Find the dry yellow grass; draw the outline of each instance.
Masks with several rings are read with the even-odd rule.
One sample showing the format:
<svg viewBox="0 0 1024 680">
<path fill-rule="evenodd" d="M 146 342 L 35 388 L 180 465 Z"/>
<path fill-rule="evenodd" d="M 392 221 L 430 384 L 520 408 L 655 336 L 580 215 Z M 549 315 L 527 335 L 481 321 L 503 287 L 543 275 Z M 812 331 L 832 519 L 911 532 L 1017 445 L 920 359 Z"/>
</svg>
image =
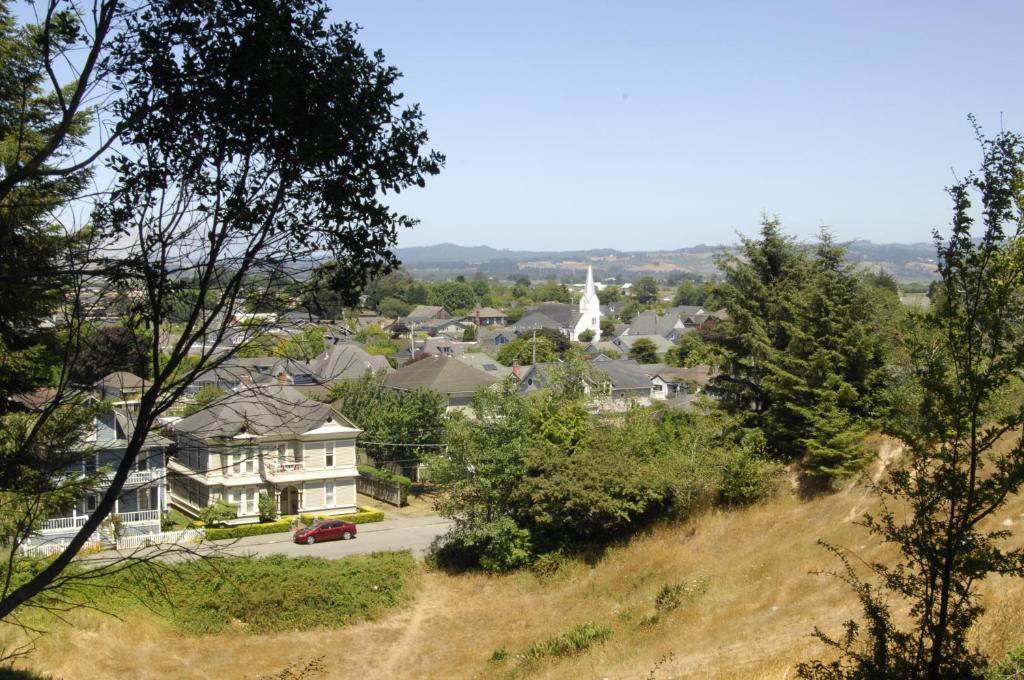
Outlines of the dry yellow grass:
<svg viewBox="0 0 1024 680">
<path fill-rule="evenodd" d="M 749 510 L 710 513 L 681 526 L 660 528 L 608 553 L 595 567 L 577 563 L 547 581 L 526 573 L 507 576 L 422 574 L 413 604 L 380 620 L 340 630 L 253 636 L 240 632 L 203 637 L 178 635 L 150 617 L 121 622 L 88 614 L 77 619 L 75 628 L 63 628 L 43 640 L 31 665 L 61 678 L 240 678 L 244 677 L 433 678 L 517 677 L 556 678 L 746 678 L 769 680 L 792 678 L 795 662 L 823 651 L 810 635 L 815 625 L 837 634 L 842 621 L 858 614 L 857 603 L 844 583 L 808 572 L 836 567 L 836 559 L 815 543 L 818 538 L 853 549 L 864 558 L 888 557 L 853 521 L 874 504 L 864 486 L 854 485 L 843 492 L 806 502 L 787 495 Z M 993 579 L 982 590 L 989 610 L 976 632 L 977 643 L 992 656 L 1024 641 L 1024 618 L 1020 614 L 1024 585 L 1021 580 Z M 577 657 L 524 667 L 515 655 L 525 647 L 586 621 L 612 628 L 615 637 Z M 663 585 L 700 577 L 707 577 L 707 591 L 702 597 L 663 616 L 658 624 L 644 626 L 641 619 L 654 612 L 654 596 Z M 1024 526 L 1024 501 L 1016 497 L 995 522 Z M 499 647 L 510 652 L 504 663 L 489 663 L 489 656 Z"/>
</svg>

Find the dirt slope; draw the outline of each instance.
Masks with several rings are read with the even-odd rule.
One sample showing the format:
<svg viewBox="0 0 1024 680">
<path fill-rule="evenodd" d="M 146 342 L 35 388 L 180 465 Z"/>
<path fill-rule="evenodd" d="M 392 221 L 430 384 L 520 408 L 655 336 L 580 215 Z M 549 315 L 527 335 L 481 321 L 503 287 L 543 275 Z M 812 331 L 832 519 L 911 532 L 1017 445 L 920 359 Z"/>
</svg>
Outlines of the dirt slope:
<svg viewBox="0 0 1024 680">
<path fill-rule="evenodd" d="M 34 667 L 63 678 L 311 678 L 324 677 L 360 679 L 514 677 L 565 678 L 791 678 L 793 663 L 821 651 L 810 635 L 815 626 L 838 634 L 842 621 L 858 612 L 846 584 L 811 571 L 837 567 L 837 561 L 815 542 L 820 539 L 853 549 L 864 559 L 888 557 L 853 521 L 874 503 L 864 485 L 854 485 L 842 492 L 808 502 L 787 496 L 749 510 L 710 513 L 682 526 L 661 528 L 607 554 L 597 565 L 573 564 L 554 577 L 542 580 L 530 574 L 503 576 L 423 574 L 414 603 L 375 622 L 340 630 L 250 637 L 242 632 L 197 638 L 174 633 L 149 617 L 120 622 L 91 615 L 79 617 L 77 629 L 64 629 L 43 640 Z M 1019 613 L 1024 591 L 1022 581 L 993 579 L 983 589 L 989 611 L 975 637 L 989 655 L 1024 642 L 1024 618 Z M 525 665 L 517 656 L 525 647 L 586 621 L 612 628 L 613 639 L 569 660 Z M 654 597 L 662 585 L 697 580 L 706 584 L 706 593 L 651 623 L 643 620 L 654 612 Z M 1015 542 L 1024 542 L 1024 501 L 1018 498 L 993 522 L 1016 529 Z M 509 652 L 504 663 L 487 661 L 498 648 Z"/>
</svg>

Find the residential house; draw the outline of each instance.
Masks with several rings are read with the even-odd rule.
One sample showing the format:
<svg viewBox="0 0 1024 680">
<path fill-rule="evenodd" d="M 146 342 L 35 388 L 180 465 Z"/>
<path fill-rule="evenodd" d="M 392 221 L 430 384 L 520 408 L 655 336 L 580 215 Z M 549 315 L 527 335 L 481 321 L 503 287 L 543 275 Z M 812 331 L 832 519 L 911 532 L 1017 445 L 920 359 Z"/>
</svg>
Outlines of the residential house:
<svg viewBox="0 0 1024 680">
<path fill-rule="evenodd" d="M 642 339 L 649 340 L 655 347 L 657 354 L 662 356 L 674 347 L 674 343 L 662 335 L 658 334 L 650 335 L 621 335 L 613 339 L 613 342 L 619 352 L 626 356 L 628 356 L 631 349 L 636 342 Z"/>
<path fill-rule="evenodd" d="M 383 386 L 396 391 L 409 391 L 417 389 L 429 389 L 447 397 L 449 409 L 467 406 L 478 387 L 493 385 L 499 380 L 485 371 L 475 368 L 453 358 L 444 356 L 431 356 L 400 368 L 387 376 Z"/>
<path fill-rule="evenodd" d="M 224 391 L 234 390 L 249 384 L 268 384 L 280 381 L 283 374 L 285 382 L 296 386 L 305 385 L 328 386 L 336 381 L 354 380 L 363 376 L 366 372 L 391 371 L 391 367 L 385 357 L 369 354 L 360 346 L 353 343 L 342 343 L 328 346 L 322 353 L 307 361 L 275 357 L 232 358 L 198 376 L 186 392 L 193 395 L 204 386 L 213 385 Z"/>
<path fill-rule="evenodd" d="M 672 399 L 679 396 L 700 394 L 713 376 L 712 368 L 708 366 L 682 367 L 674 367 L 657 363 L 640 365 L 641 369 L 648 375 L 654 386 L 653 396 L 657 399 Z"/>
<path fill-rule="evenodd" d="M 281 514 L 293 515 L 305 512 L 336 515 L 356 510 L 356 439 L 361 431 L 330 405 L 305 398 L 289 384 L 248 385 L 217 400 L 200 411 L 175 423 L 173 429 L 178 450 L 168 463 L 170 503 L 187 515 L 196 516 L 202 508 L 222 500 L 238 507 L 238 522 L 256 521 L 259 517 L 258 502 L 261 492 L 270 495 Z"/>
<path fill-rule="evenodd" d="M 441 306 L 418 305 L 407 315 L 402 319 L 407 323 L 419 323 L 440 320 L 450 319 L 454 316 L 447 309 Z"/>
<path fill-rule="evenodd" d="M 621 410 L 620 406 L 610 403 L 636 401 L 648 404 L 653 396 L 653 383 L 636 362 L 623 360 L 606 360 L 599 362 L 592 362 L 584 393 L 600 407 Z M 551 386 L 551 371 L 559 364 L 555 363 L 539 363 L 531 366 L 513 367 L 521 384 L 520 390 L 525 393 Z"/>
<path fill-rule="evenodd" d="M 124 458 L 135 430 L 134 407 L 129 403 L 117 403 L 95 418 L 93 430 L 82 443 L 83 453 L 81 462 L 66 472 L 71 475 L 87 475 L 91 478 L 99 477 L 99 488 L 43 522 L 38 534 L 26 543 L 26 547 L 49 545 L 57 547 L 67 545 L 97 507 Z M 170 440 L 154 433 L 148 433 L 122 488 L 107 522 L 103 524 L 95 537 L 104 543 L 113 544 L 117 537 L 160 533 L 161 521 L 168 504 L 165 461 Z"/>
<path fill-rule="evenodd" d="M 467 318 L 473 321 L 477 327 L 505 326 L 507 322 L 507 316 L 503 311 L 490 307 L 481 307 L 478 305 L 471 316 Z"/>
<path fill-rule="evenodd" d="M 117 371 L 104 377 L 93 386 L 99 400 L 116 399 L 121 400 L 139 396 L 146 388 L 147 382 L 142 378 L 129 372 Z"/>
</svg>

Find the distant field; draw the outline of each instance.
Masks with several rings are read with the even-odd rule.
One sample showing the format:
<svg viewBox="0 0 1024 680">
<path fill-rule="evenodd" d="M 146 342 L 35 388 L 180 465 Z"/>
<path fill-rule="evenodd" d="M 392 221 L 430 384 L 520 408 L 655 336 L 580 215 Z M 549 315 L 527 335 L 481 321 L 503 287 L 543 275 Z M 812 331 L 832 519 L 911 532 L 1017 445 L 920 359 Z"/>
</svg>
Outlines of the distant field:
<svg viewBox="0 0 1024 680">
<path fill-rule="evenodd" d="M 900 301 L 905 305 L 918 308 L 926 311 L 930 306 L 930 301 L 926 293 L 905 293 L 900 295 Z"/>
</svg>

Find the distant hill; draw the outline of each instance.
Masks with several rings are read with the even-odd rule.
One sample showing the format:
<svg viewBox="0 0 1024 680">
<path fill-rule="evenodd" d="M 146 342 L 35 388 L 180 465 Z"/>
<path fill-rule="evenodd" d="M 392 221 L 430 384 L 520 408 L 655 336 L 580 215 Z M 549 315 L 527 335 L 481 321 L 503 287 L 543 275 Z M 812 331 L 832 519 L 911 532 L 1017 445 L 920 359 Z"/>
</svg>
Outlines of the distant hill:
<svg viewBox="0 0 1024 680">
<path fill-rule="evenodd" d="M 593 267 L 597 278 L 618 277 L 626 281 L 646 274 L 664 278 L 674 275 L 691 274 L 706 277 L 716 277 L 715 255 L 732 247 L 726 246 L 702 245 L 674 250 L 650 251 L 620 251 L 612 248 L 567 251 L 541 251 L 498 249 L 485 245 L 471 246 L 443 243 L 435 245 L 396 249 L 396 254 L 407 269 L 419 278 L 448 278 L 454 275 L 481 272 L 488 275 L 506 277 L 525 275 L 536 278 L 581 279 L 588 265 Z M 866 269 L 887 271 L 901 281 L 929 281 L 935 278 L 935 249 L 932 243 L 896 244 L 876 244 L 869 241 L 855 241 L 849 245 L 848 260 Z"/>
</svg>

